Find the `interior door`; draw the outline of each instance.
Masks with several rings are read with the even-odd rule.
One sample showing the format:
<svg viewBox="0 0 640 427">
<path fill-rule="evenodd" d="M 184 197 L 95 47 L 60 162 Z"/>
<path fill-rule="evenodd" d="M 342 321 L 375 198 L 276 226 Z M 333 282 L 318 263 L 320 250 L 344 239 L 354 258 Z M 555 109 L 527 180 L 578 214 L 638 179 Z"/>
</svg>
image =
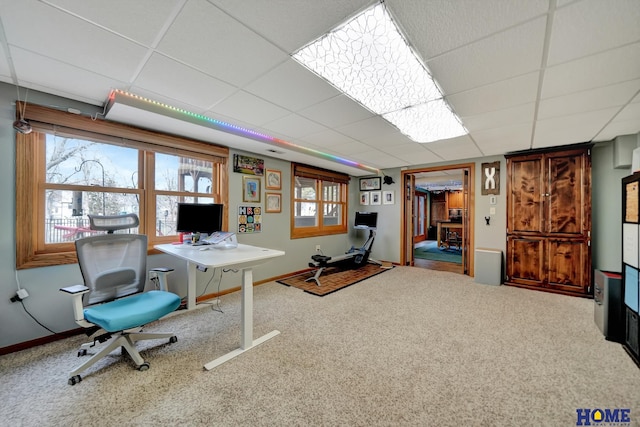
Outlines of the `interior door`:
<svg viewBox="0 0 640 427">
<path fill-rule="evenodd" d="M 403 261 L 404 265 L 414 265 L 414 244 L 413 237 L 414 233 L 415 219 L 413 196 L 415 188 L 415 177 L 411 174 L 406 174 L 404 182 L 405 190 L 404 204 L 405 222 L 405 246 L 404 250 L 405 256 Z"/>
<path fill-rule="evenodd" d="M 413 205 L 415 222 L 414 223 L 414 239 L 413 244 L 426 240 L 427 236 L 427 226 L 426 205 L 427 199 L 426 194 L 414 191 L 414 205 Z"/>
</svg>

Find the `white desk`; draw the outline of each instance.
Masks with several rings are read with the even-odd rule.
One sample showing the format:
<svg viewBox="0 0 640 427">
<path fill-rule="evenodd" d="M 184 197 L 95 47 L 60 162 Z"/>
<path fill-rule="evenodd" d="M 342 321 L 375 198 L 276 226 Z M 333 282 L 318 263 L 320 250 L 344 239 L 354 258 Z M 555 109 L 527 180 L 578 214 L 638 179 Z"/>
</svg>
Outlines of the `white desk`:
<svg viewBox="0 0 640 427">
<path fill-rule="evenodd" d="M 216 359 L 204 365 L 205 369 L 210 370 L 281 333 L 275 330 L 255 340 L 253 338 L 253 289 L 252 268 L 268 261 L 273 258 L 285 255 L 283 251 L 276 250 L 240 244 L 235 249 L 212 249 L 201 251 L 202 246 L 193 247 L 186 245 L 163 244 L 154 246 L 160 251 L 187 261 L 188 278 L 187 301 L 187 309 L 195 309 L 196 301 L 196 269 L 198 265 L 213 268 L 232 268 L 242 269 L 242 280 L 241 291 L 242 295 L 241 318 L 241 339 L 240 348 Z"/>
</svg>

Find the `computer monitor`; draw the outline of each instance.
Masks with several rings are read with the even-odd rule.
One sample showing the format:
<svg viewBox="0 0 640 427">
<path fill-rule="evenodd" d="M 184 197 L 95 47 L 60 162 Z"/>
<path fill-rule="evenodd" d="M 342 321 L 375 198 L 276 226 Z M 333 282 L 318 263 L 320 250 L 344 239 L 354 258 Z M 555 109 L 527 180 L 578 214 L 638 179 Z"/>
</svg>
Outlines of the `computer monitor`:
<svg viewBox="0 0 640 427">
<path fill-rule="evenodd" d="M 197 232 L 210 234 L 218 231 L 222 231 L 224 204 L 208 204 L 186 203 L 179 203 L 177 211 L 177 223 L 176 230 L 179 232 L 189 232 L 193 233 Z"/>
<path fill-rule="evenodd" d="M 375 229 L 377 226 L 377 212 L 356 212 L 354 224 L 354 228 L 361 229 Z"/>
</svg>

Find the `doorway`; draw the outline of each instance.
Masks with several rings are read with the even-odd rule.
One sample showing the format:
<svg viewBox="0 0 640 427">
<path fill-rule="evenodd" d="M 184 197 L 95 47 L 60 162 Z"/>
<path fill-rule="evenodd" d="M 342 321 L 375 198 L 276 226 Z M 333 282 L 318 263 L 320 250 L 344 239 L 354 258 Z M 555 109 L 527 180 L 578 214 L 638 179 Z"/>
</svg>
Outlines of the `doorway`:
<svg viewBox="0 0 640 427">
<path fill-rule="evenodd" d="M 469 275 L 473 270 L 473 231 L 474 223 L 473 219 L 474 183 L 475 163 L 426 168 L 415 169 L 402 171 L 403 214 L 402 250 L 401 257 L 403 264 L 429 269 L 449 271 Z"/>
</svg>

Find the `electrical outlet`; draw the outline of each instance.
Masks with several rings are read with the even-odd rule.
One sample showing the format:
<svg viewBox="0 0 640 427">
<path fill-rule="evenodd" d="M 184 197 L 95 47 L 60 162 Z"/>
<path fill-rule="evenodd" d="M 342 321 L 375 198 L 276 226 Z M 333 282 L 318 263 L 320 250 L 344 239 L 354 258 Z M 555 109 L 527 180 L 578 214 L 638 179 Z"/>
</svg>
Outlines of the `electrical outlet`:
<svg viewBox="0 0 640 427">
<path fill-rule="evenodd" d="M 320 245 L 316 245 L 315 248 L 316 252 L 320 252 L 321 251 L 321 247 Z"/>
<path fill-rule="evenodd" d="M 19 289 L 14 297 L 10 298 L 11 303 L 12 302 L 16 302 L 21 301 L 28 297 L 29 296 L 28 292 L 24 289 Z"/>
</svg>

